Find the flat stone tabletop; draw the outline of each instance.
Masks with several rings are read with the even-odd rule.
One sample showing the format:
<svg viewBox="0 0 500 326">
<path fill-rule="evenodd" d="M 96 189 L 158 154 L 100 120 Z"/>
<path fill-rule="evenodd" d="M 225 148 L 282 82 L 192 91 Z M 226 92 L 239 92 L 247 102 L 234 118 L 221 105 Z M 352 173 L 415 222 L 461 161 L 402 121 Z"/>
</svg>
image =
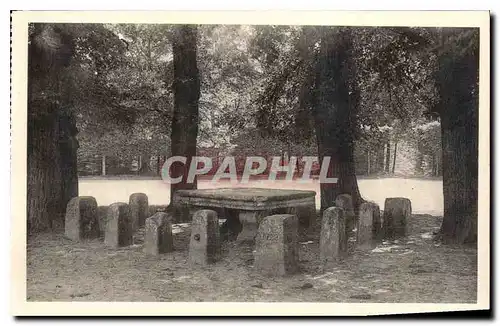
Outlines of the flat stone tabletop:
<svg viewBox="0 0 500 326">
<path fill-rule="evenodd" d="M 178 190 L 175 194 L 181 197 L 186 197 L 217 200 L 230 200 L 246 202 L 263 202 L 282 201 L 315 197 L 316 193 L 315 191 L 291 190 L 283 189 L 252 188 L 219 188 L 215 189 L 180 190 Z"/>
<path fill-rule="evenodd" d="M 239 220 L 242 225 L 242 229 L 238 236 L 237 241 L 254 241 L 257 231 L 259 222 L 266 214 L 271 215 L 273 211 L 280 210 L 286 212 L 290 209 L 295 209 L 300 220 L 310 220 L 315 214 L 315 191 L 290 190 L 286 189 L 248 188 L 217 188 L 215 189 L 179 190 L 174 194 L 174 200 L 176 204 L 187 205 L 193 207 L 214 207 L 237 210 Z"/>
</svg>

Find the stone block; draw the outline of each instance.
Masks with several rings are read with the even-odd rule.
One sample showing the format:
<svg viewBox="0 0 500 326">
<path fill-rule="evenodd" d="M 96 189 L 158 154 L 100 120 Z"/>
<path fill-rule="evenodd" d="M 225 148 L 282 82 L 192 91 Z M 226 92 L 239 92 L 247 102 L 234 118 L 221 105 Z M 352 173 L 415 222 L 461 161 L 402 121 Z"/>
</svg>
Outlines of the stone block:
<svg viewBox="0 0 500 326">
<path fill-rule="evenodd" d="M 320 237 L 320 260 L 324 268 L 334 263 L 343 258 L 347 255 L 347 234 L 345 224 L 345 213 L 343 209 L 339 207 L 328 207 L 323 213 Z"/>
<path fill-rule="evenodd" d="M 79 197 L 75 197 L 70 200 L 67 206 L 65 217 L 65 237 L 66 237 L 74 241 L 79 241 L 85 239 L 91 239 L 100 237 L 100 232 L 97 207 L 97 203 L 94 197 L 86 196 L 81 196 Z"/>
<path fill-rule="evenodd" d="M 377 204 L 370 202 L 366 202 L 360 205 L 358 222 L 357 231 L 357 236 L 356 245 L 358 249 L 365 250 L 369 250 L 374 248 L 376 244 L 380 239 L 381 229 L 380 209 Z"/>
<path fill-rule="evenodd" d="M 191 234 L 189 250 L 189 262 L 193 265 L 206 265 L 215 263 L 220 257 L 220 239 L 218 217 L 216 212 L 212 210 L 198 210 L 193 216 L 191 227 Z"/>
<path fill-rule="evenodd" d="M 265 217 L 259 226 L 256 238 L 254 259 L 254 266 L 255 270 L 264 274 L 274 276 L 281 276 L 295 273 L 299 270 L 298 245 L 298 220 L 295 215 L 285 214 L 273 215 Z"/>
<path fill-rule="evenodd" d="M 356 219 L 353 204 L 352 197 L 348 194 L 341 194 L 337 196 L 336 201 L 336 206 L 342 208 L 344 211 L 344 216 L 346 228 L 347 232 L 350 233 L 355 227 L 356 223 Z"/>
<path fill-rule="evenodd" d="M 129 246 L 133 244 L 133 236 L 132 223 L 129 205 L 125 203 L 112 203 L 108 208 L 104 243 L 108 246 L 116 248 L 120 247 Z"/>
<path fill-rule="evenodd" d="M 145 221 L 148 216 L 148 210 L 149 212 L 148 203 L 148 198 L 146 194 L 142 193 L 133 193 L 129 198 L 129 203 L 131 219 L 132 219 L 133 229 L 134 232 L 145 225 Z"/>
<path fill-rule="evenodd" d="M 146 219 L 145 225 L 144 244 L 144 253 L 155 256 L 163 253 L 167 253 L 173 251 L 172 218 L 167 214 L 163 212 L 159 212 Z"/>
<path fill-rule="evenodd" d="M 397 198 L 386 198 L 384 206 L 383 223 L 383 231 L 385 239 L 393 240 L 397 238 L 406 236 L 408 219 L 410 218 L 412 210 L 411 205 L 411 201 L 407 198 L 395 197 Z"/>
</svg>

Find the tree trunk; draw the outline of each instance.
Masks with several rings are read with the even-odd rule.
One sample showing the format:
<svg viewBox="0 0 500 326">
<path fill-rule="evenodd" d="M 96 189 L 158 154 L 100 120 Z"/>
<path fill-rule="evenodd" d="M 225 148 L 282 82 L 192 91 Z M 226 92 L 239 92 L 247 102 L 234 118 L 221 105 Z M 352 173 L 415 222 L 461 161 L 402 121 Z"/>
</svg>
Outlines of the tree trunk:
<svg viewBox="0 0 500 326">
<path fill-rule="evenodd" d="M 296 176 L 297 178 L 300 177 L 301 173 L 300 168 L 301 170 L 300 164 L 300 160 L 303 158 L 298 156 L 297 157 L 295 169 Z"/>
<path fill-rule="evenodd" d="M 436 80 L 440 97 L 438 108 L 441 118 L 442 154 L 443 189 L 444 201 L 444 217 L 440 232 L 441 239 L 447 243 L 456 243 L 477 242 L 477 225 L 478 213 L 477 209 L 478 191 L 478 89 L 479 67 L 479 31 L 453 30 L 454 36 L 464 44 L 473 45 L 468 49 L 460 53 L 450 52 L 442 54 L 439 59 L 440 64 Z M 464 43 L 465 37 L 470 39 Z"/>
<path fill-rule="evenodd" d="M 441 168 L 441 156 L 437 153 L 435 154 L 436 162 L 436 172 L 435 176 L 440 176 L 442 175 Z"/>
<path fill-rule="evenodd" d="M 370 169 L 370 151 L 367 151 L 367 175 L 369 176 L 371 172 Z"/>
<path fill-rule="evenodd" d="M 51 108 L 51 113 L 28 121 L 28 147 L 27 196 L 28 232 L 35 232 L 44 231 L 52 227 L 54 217 L 58 215 L 58 211 L 60 211 L 60 205 L 53 205 L 57 202 L 57 198 L 62 196 L 61 177 L 61 170 L 58 163 L 60 162 L 60 154 L 57 149 L 58 129 L 55 117 L 55 108 Z M 32 106 L 29 109 L 34 111 L 39 109 Z"/>
<path fill-rule="evenodd" d="M 390 159 L 391 155 L 390 146 L 390 141 L 388 140 L 386 144 L 386 148 L 385 165 L 384 170 L 386 173 L 390 173 Z"/>
<path fill-rule="evenodd" d="M 432 176 L 437 176 L 437 164 L 436 153 L 433 153 L 432 156 Z"/>
<path fill-rule="evenodd" d="M 196 178 L 193 183 L 187 184 L 188 171 L 193 156 L 196 156 L 197 139 L 198 131 L 198 120 L 199 116 L 198 105 L 200 94 L 200 86 L 199 75 L 196 58 L 197 46 L 197 30 L 196 26 L 182 25 L 175 28 L 173 42 L 174 80 L 173 84 L 174 96 L 174 110 L 171 129 L 171 155 L 187 157 L 186 163 L 175 162 L 171 167 L 169 175 L 173 178 L 182 176 L 182 182 L 175 184 L 171 184 L 171 202 L 176 191 L 180 189 L 196 189 L 197 183 Z"/>
<path fill-rule="evenodd" d="M 417 148 L 417 152 L 415 164 L 415 171 L 417 175 L 423 175 L 424 172 L 423 167 L 424 157 L 423 153 L 420 148 Z"/>
<path fill-rule="evenodd" d="M 477 130 L 463 125 L 450 128 L 443 128 L 442 133 L 443 159 L 443 184 L 444 206 L 444 218 L 441 228 L 441 232 L 446 242 L 460 243 L 477 241 L 477 141 L 470 138 L 477 137 Z M 476 136 L 472 135 L 476 132 Z M 463 141 L 466 139 L 470 141 Z"/>
<path fill-rule="evenodd" d="M 316 72 L 315 91 L 311 106 L 314 118 L 319 157 L 321 164 L 325 156 L 330 156 L 330 163 L 327 176 L 339 178 L 337 183 L 320 183 L 321 197 L 321 211 L 333 205 L 338 194 L 346 193 L 351 195 L 355 209 L 361 204 L 362 200 L 358 187 L 355 171 L 354 152 L 354 133 L 356 112 L 358 107 L 359 91 L 355 86 L 353 70 L 351 36 L 347 30 L 342 28 L 328 29 L 328 31 L 322 35 L 320 53 L 317 61 Z"/>
<path fill-rule="evenodd" d="M 74 47 L 72 38 L 49 24 L 35 24 L 28 49 L 28 112 L 27 135 L 27 225 L 29 234 L 51 229 L 55 230 L 64 226 L 64 215 L 68 201 L 73 197 L 78 195 L 77 163 L 77 153 L 78 143 L 76 139 L 77 130 L 75 121 L 73 116 L 67 108 L 71 106 L 71 98 L 67 91 L 67 87 L 62 70 L 71 60 Z"/>
<path fill-rule="evenodd" d="M 140 165 L 139 174 L 142 175 L 149 175 L 151 171 L 150 165 L 151 157 L 150 155 L 141 155 L 139 156 L 140 160 Z"/>
<path fill-rule="evenodd" d="M 399 142 L 395 141 L 394 148 L 393 162 L 392 169 L 392 174 L 395 174 L 396 156 L 397 152 L 397 147 L 398 143 Z"/>
<path fill-rule="evenodd" d="M 325 156 L 330 156 L 330 163 L 328 169 L 328 177 L 332 178 L 335 177 L 339 179 L 337 183 L 320 183 L 321 199 L 321 211 L 329 207 L 334 206 L 335 200 L 338 195 L 346 193 L 351 195 L 353 200 L 353 204 L 355 208 L 359 207 L 363 200 L 361 197 L 358 186 L 355 172 L 353 152 L 354 148 L 352 143 L 348 143 L 337 146 L 329 146 L 324 144 L 335 144 L 333 140 L 329 140 L 322 136 L 318 142 L 319 160 L 322 162 Z"/>
<path fill-rule="evenodd" d="M 102 155 L 102 160 L 101 164 L 102 170 L 102 176 L 105 176 L 106 174 L 106 156 L 104 155 Z"/>
<path fill-rule="evenodd" d="M 384 144 L 379 144 L 377 152 L 376 160 L 377 164 L 376 168 L 376 172 L 379 173 L 384 171 L 384 165 L 385 161 L 384 157 L 385 153 L 385 149 Z"/>
<path fill-rule="evenodd" d="M 62 192 L 61 205 L 60 203 L 62 214 L 58 216 L 61 218 L 54 227 L 64 227 L 64 217 L 67 203 L 74 197 L 78 196 L 78 175 L 77 152 L 79 145 L 78 141 L 76 137 L 78 131 L 76 127 L 76 122 L 72 113 L 61 110 L 59 112 L 59 146 L 61 162 Z"/>
<path fill-rule="evenodd" d="M 27 190 L 28 233 L 34 233 L 50 229 L 55 230 L 64 227 L 64 216 L 67 204 L 71 198 L 78 195 L 78 186 L 76 150 L 78 146 L 76 139 L 76 128 L 73 121 L 66 116 L 62 115 L 57 108 L 52 107 L 50 114 L 34 117 L 28 121 L 28 166 L 27 177 L 28 181 Z M 38 110 L 31 106 L 30 110 Z"/>
<path fill-rule="evenodd" d="M 161 164 L 160 160 L 161 160 L 159 153 L 156 158 L 156 169 L 157 175 L 161 175 Z"/>
</svg>

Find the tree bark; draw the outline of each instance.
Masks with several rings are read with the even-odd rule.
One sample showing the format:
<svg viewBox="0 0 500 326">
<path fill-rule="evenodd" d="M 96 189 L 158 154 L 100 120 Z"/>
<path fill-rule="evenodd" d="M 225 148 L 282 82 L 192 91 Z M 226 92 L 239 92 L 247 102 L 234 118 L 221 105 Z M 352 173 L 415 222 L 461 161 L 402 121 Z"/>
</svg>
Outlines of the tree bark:
<svg viewBox="0 0 500 326">
<path fill-rule="evenodd" d="M 57 225 L 53 225 L 53 227 L 64 228 L 64 217 L 67 203 L 74 197 L 78 197 L 78 176 L 77 151 L 79 144 L 76 136 L 78 132 L 76 126 L 76 122 L 72 113 L 64 110 L 59 110 L 59 144 L 62 185 L 62 201 L 60 205 L 62 214 L 59 215 L 60 220 L 57 221 Z"/>
<path fill-rule="evenodd" d="M 444 217 L 441 229 L 441 233 L 446 242 L 458 243 L 471 242 L 477 241 L 477 144 L 469 144 L 476 141 L 471 139 L 471 135 L 474 131 L 466 126 L 458 126 L 451 128 L 443 128 L 442 134 L 443 154 L 443 184 L 444 206 Z M 469 142 L 463 141 L 469 138 Z M 475 157 L 476 163 L 472 162 Z"/>
<path fill-rule="evenodd" d="M 436 162 L 436 172 L 435 176 L 440 176 L 442 175 L 441 170 L 441 156 L 437 153 L 435 154 Z"/>
<path fill-rule="evenodd" d="M 50 24 L 35 24 L 34 31 L 30 36 L 30 43 L 28 51 L 28 111 L 27 144 L 27 225 L 29 234 L 51 229 L 55 230 L 64 226 L 64 215 L 68 201 L 78 194 L 77 163 L 77 153 L 78 143 L 76 139 L 77 130 L 75 121 L 70 111 L 65 109 L 71 106 L 71 100 L 66 91 L 62 69 L 71 61 L 73 50 L 73 41 L 70 37 Z M 58 44 L 57 49 L 52 46 Z"/>
<path fill-rule="evenodd" d="M 384 171 L 384 163 L 385 163 L 384 159 L 385 151 L 384 144 L 379 144 L 378 146 L 376 158 L 376 172 L 379 173 Z"/>
<path fill-rule="evenodd" d="M 27 194 L 28 232 L 33 233 L 50 229 L 55 230 L 64 227 L 64 215 L 67 204 L 71 198 L 78 195 L 77 159 L 76 152 L 78 145 L 76 138 L 76 129 L 74 121 L 61 113 L 59 107 L 53 107 L 50 114 L 36 117 L 28 121 L 28 169 L 27 173 L 28 185 Z M 32 105 L 31 110 L 37 110 Z"/>
<path fill-rule="evenodd" d="M 62 196 L 61 191 L 61 170 L 59 165 L 60 159 L 60 153 L 58 152 L 56 140 L 58 139 L 57 129 L 57 121 L 55 118 L 55 108 L 53 108 L 51 113 L 47 115 L 34 118 L 28 121 L 28 132 L 27 179 L 28 183 L 27 188 L 27 196 L 28 232 L 32 233 L 46 230 L 52 227 L 54 217 L 58 215 L 59 205 L 53 205 L 57 202 L 57 198 Z M 28 109 L 33 110 L 39 109 L 31 105 Z"/>
<path fill-rule="evenodd" d="M 367 175 L 369 176 L 371 172 L 370 167 L 371 169 L 370 162 L 371 164 L 370 159 L 370 151 L 367 151 Z"/>
<path fill-rule="evenodd" d="M 437 164 L 436 153 L 433 153 L 432 156 L 432 176 L 437 176 Z"/>
<path fill-rule="evenodd" d="M 356 83 L 353 80 L 353 70 L 351 37 L 346 29 L 337 28 L 329 30 L 322 35 L 320 52 L 316 67 L 316 88 L 312 105 L 312 111 L 314 118 L 319 157 L 321 164 L 326 156 L 330 157 L 330 164 L 328 168 L 328 176 L 339 178 L 337 183 L 320 183 L 321 197 L 321 211 L 334 205 L 336 197 L 340 194 L 346 193 L 351 195 L 355 209 L 360 205 L 362 201 L 357 182 L 354 159 L 354 141 L 355 119 L 359 97 L 359 90 L 355 87 Z"/>
<path fill-rule="evenodd" d="M 391 154 L 390 145 L 390 141 L 387 141 L 386 146 L 385 166 L 384 172 L 385 171 L 386 173 L 390 173 L 390 160 Z"/>
<path fill-rule="evenodd" d="M 397 152 L 397 147 L 398 143 L 399 142 L 395 141 L 394 148 L 393 160 L 392 169 L 392 174 L 395 174 L 396 156 Z"/>
<path fill-rule="evenodd" d="M 156 169 L 157 175 L 161 175 L 161 164 L 160 160 L 161 160 L 159 153 L 156 158 Z"/>
<path fill-rule="evenodd" d="M 421 149 L 419 148 L 417 148 L 417 152 L 415 164 L 415 171 L 417 175 L 423 175 L 424 171 L 423 169 L 424 155 Z"/>
<path fill-rule="evenodd" d="M 178 189 L 196 189 L 197 184 L 196 178 L 194 183 L 187 183 L 188 170 L 192 160 L 192 157 L 196 155 L 198 128 L 198 121 L 199 117 L 198 106 L 200 94 L 200 84 L 199 75 L 196 58 L 197 48 L 197 30 L 196 26 L 182 25 L 175 28 L 173 40 L 174 82 L 173 81 L 174 99 L 174 110 L 171 129 L 171 155 L 187 157 L 186 163 L 175 162 L 171 167 L 169 175 L 173 178 L 182 176 L 182 182 L 175 184 L 171 184 L 171 204 L 175 193 Z"/>
<path fill-rule="evenodd" d="M 102 172 L 102 176 L 105 176 L 106 174 L 106 156 L 104 155 L 102 155 L 102 160 L 101 164 Z"/>
<path fill-rule="evenodd" d="M 141 155 L 139 156 L 140 160 L 140 164 L 139 173 L 141 175 L 150 175 L 151 171 L 150 163 L 151 159 L 151 155 Z"/>
<path fill-rule="evenodd" d="M 472 47 L 459 53 L 455 51 L 442 54 L 439 58 L 440 67 L 437 73 L 436 80 L 440 97 L 438 108 L 441 118 L 442 154 L 443 189 L 444 201 L 444 217 L 440 232 L 441 239 L 447 243 L 456 243 L 477 242 L 477 225 L 478 213 L 477 209 L 478 191 L 478 89 L 479 67 L 479 33 L 475 31 L 466 31 L 454 30 L 455 36 L 462 42 L 468 38 L 468 42 Z"/>
</svg>

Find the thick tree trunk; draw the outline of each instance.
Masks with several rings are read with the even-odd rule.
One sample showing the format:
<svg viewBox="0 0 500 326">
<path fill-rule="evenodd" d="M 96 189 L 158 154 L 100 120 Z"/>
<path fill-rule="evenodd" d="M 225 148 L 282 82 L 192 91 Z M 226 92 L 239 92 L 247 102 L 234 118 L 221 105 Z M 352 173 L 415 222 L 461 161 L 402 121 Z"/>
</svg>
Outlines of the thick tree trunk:
<svg viewBox="0 0 500 326">
<path fill-rule="evenodd" d="M 464 125 L 452 127 L 446 127 L 447 123 L 441 123 L 445 125 L 442 131 L 443 161 L 443 184 L 444 206 L 444 217 L 441 229 L 442 236 L 446 242 L 460 243 L 477 241 L 477 139 L 477 130 L 473 127 Z"/>
<path fill-rule="evenodd" d="M 62 200 L 61 204 L 62 208 L 62 214 L 58 216 L 62 219 L 58 221 L 56 227 L 64 227 L 64 216 L 67 203 L 74 197 L 78 196 L 78 175 L 77 152 L 79 145 L 78 141 L 76 137 L 78 131 L 76 127 L 76 122 L 72 113 L 61 110 L 59 110 L 59 146 L 61 163 L 62 191 Z"/>
<path fill-rule="evenodd" d="M 30 35 L 30 42 L 28 52 L 28 110 L 27 143 L 27 225 L 29 234 L 51 229 L 58 229 L 64 226 L 64 215 L 68 201 L 78 194 L 77 157 L 76 125 L 72 115 L 67 108 L 71 106 L 71 99 L 62 72 L 62 68 L 71 62 L 74 46 L 72 38 L 60 30 L 53 28 L 51 24 L 35 24 L 33 34 Z"/>
<path fill-rule="evenodd" d="M 183 25 L 176 28 L 173 39 L 174 83 L 173 82 L 174 96 L 174 111 L 171 130 L 171 156 L 182 156 L 188 158 L 185 164 L 178 162 L 171 165 L 170 174 L 172 178 L 182 176 L 182 182 L 175 184 L 171 184 L 171 202 L 176 191 L 180 189 L 196 189 L 196 178 L 194 183 L 187 183 L 188 170 L 193 156 L 196 156 L 199 112 L 198 111 L 198 105 L 200 94 L 200 86 L 199 75 L 196 58 L 197 46 L 197 28 L 194 26 Z"/>
<path fill-rule="evenodd" d="M 361 204 L 362 200 L 358 187 L 355 171 L 354 152 L 354 136 L 355 120 L 359 93 L 353 81 L 353 64 L 351 60 L 351 38 L 347 30 L 340 28 L 327 30 L 321 40 L 321 47 L 316 70 L 316 91 L 313 102 L 312 109 L 315 122 L 316 134 L 320 163 L 326 155 L 330 157 L 330 164 L 327 176 L 339 178 L 337 183 L 321 183 L 321 211 L 333 205 L 338 194 L 346 193 L 351 195 L 355 209 Z"/>
<path fill-rule="evenodd" d="M 60 160 L 60 154 L 57 148 L 58 132 L 57 119 L 55 119 L 55 108 L 51 108 L 49 113 L 40 116 L 34 117 L 28 121 L 28 146 L 27 165 L 28 169 L 27 174 L 27 195 L 28 233 L 43 231 L 51 228 L 53 223 L 54 218 L 60 210 L 60 205 L 57 205 L 58 197 L 62 197 L 61 177 L 59 164 Z M 32 106 L 28 108 L 34 111 L 39 109 Z"/>
<path fill-rule="evenodd" d="M 353 199 L 353 204 L 355 207 L 359 207 L 363 200 L 360 194 L 355 173 L 353 153 L 353 144 L 345 144 L 340 147 L 335 146 L 327 147 L 322 144 L 318 144 L 319 158 L 322 163 L 325 156 L 330 156 L 330 164 L 328 168 L 328 177 L 333 178 L 338 178 L 338 182 L 334 184 L 332 183 L 320 183 L 321 199 L 321 211 L 329 207 L 334 206 L 335 200 L 338 195 L 346 193 L 351 195 Z M 322 142 L 330 143 L 332 141 L 324 140 Z"/>
<path fill-rule="evenodd" d="M 35 116 L 28 123 L 28 166 L 27 177 L 28 181 L 27 188 L 27 211 L 28 233 L 34 233 L 51 229 L 61 229 L 64 225 L 64 215 L 67 204 L 71 198 L 78 195 L 77 159 L 76 152 L 78 145 L 76 139 L 76 128 L 73 120 L 62 114 L 57 108 L 53 107 L 46 114 Z M 47 110 L 33 107 L 29 110 Z"/>
<path fill-rule="evenodd" d="M 479 65 L 479 32 L 470 30 L 465 32 L 454 29 L 455 37 L 467 45 L 464 39 L 469 38 L 468 42 L 472 47 L 460 53 L 452 52 L 446 53 L 440 57 L 440 65 L 436 80 L 440 97 L 438 108 L 441 118 L 442 154 L 442 160 L 444 207 L 444 217 L 440 232 L 440 236 L 443 241 L 449 243 L 456 243 L 477 242 L 478 196 L 478 91 Z"/>
</svg>

